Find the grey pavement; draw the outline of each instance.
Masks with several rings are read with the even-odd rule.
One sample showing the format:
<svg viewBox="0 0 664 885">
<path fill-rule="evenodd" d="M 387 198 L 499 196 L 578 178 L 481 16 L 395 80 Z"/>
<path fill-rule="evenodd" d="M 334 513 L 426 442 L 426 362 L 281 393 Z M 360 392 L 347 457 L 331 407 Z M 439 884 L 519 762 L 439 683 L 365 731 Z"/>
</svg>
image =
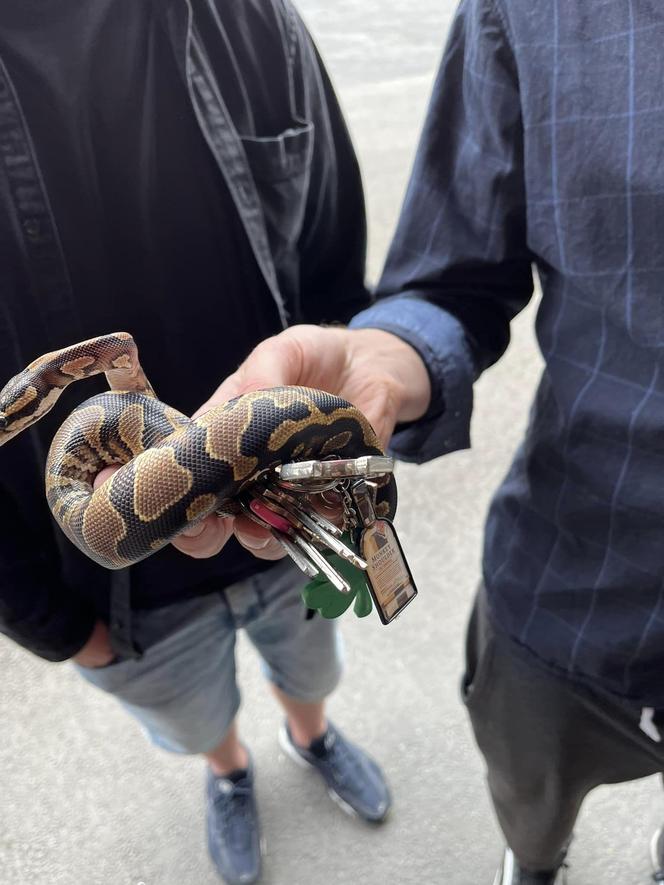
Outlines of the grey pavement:
<svg viewBox="0 0 664 885">
<path fill-rule="evenodd" d="M 264 885 L 482 885 L 491 881 L 502 845 L 483 786 L 483 773 L 458 696 L 463 627 L 479 571 L 482 525 L 491 492 L 504 473 L 524 427 L 540 364 L 531 329 L 534 315 L 532 307 L 514 323 L 514 339 L 507 356 L 478 382 L 472 448 L 421 467 L 399 466 L 400 505 L 397 524 L 421 592 L 418 600 L 390 627 L 346 616 L 341 624 L 347 647 L 347 677 L 331 703 L 332 718 L 359 742 L 371 748 L 390 776 L 395 798 L 394 814 L 377 830 L 347 818 L 328 799 L 321 785 L 286 759 L 275 742 L 280 715 L 264 688 L 254 653 L 242 639 L 238 660 L 245 700 L 240 723 L 257 765 L 259 799 L 267 845 Z M 213 885 L 218 881 L 205 855 L 202 802 L 203 765 L 199 759 L 177 758 L 152 749 L 114 702 L 83 684 L 67 665 L 48 665 L 0 638 L 0 885 Z M 452 12 L 450 0 L 335 0 L 301 0 L 300 5 L 326 57 L 347 113 L 362 162 L 370 208 L 371 273 L 377 274 L 397 213 L 432 78 Z M 648 780 L 597 790 L 584 806 L 572 855 L 572 885 L 648 883 L 647 841 L 663 810 L 658 781 Z"/>
</svg>

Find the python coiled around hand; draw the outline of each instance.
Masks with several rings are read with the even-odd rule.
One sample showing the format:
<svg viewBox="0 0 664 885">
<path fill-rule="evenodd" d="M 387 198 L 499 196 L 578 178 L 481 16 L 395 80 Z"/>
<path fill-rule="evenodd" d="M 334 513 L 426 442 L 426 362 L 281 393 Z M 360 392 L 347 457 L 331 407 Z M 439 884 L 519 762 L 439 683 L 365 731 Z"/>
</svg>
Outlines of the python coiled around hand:
<svg viewBox="0 0 664 885">
<path fill-rule="evenodd" d="M 347 401 L 325 392 L 301 387 L 283 387 L 250 392 L 217 406 L 193 420 L 157 399 L 140 365 L 136 345 L 131 334 L 120 332 L 91 339 L 39 357 L 0 390 L 0 446 L 46 415 L 68 383 L 104 372 L 111 389 L 82 403 L 66 419 L 52 441 L 46 464 L 46 496 L 54 517 L 69 539 L 98 564 L 113 569 L 129 566 L 159 550 L 184 529 L 214 512 L 237 512 L 232 500 L 263 472 L 283 462 L 324 458 L 331 455 L 352 458 L 367 454 L 382 454 L 380 443 L 365 416 Z M 378 492 L 379 515 L 391 516 L 396 506 L 395 481 L 388 475 Z M 92 489 L 95 476 L 108 465 L 124 465 L 97 489 Z"/>
</svg>

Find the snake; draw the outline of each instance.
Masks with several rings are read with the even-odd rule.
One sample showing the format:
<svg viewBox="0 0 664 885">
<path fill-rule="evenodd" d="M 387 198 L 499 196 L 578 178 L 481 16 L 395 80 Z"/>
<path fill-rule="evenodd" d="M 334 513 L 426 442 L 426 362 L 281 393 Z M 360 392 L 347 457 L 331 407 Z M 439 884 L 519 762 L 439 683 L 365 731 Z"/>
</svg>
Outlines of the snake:
<svg viewBox="0 0 664 885">
<path fill-rule="evenodd" d="M 193 419 L 158 399 L 139 361 L 137 345 L 131 333 L 119 332 L 98 336 L 40 356 L 0 389 L 0 446 L 32 426 L 51 409 L 67 385 L 104 372 L 110 389 L 85 400 L 67 416 L 52 440 L 45 464 L 46 498 L 53 517 L 67 537 L 86 555 L 105 568 L 118 569 L 133 565 L 160 550 L 178 534 L 211 514 L 232 515 L 239 513 L 237 497 L 281 463 L 334 457 L 351 458 L 384 452 L 367 417 L 347 400 L 325 391 L 299 386 L 284 386 L 251 391 L 220 404 Z M 390 518 L 396 509 L 396 487 L 391 473 L 379 480 L 377 514 Z M 120 464 L 113 475 L 95 489 L 93 480 L 103 468 Z"/>
</svg>

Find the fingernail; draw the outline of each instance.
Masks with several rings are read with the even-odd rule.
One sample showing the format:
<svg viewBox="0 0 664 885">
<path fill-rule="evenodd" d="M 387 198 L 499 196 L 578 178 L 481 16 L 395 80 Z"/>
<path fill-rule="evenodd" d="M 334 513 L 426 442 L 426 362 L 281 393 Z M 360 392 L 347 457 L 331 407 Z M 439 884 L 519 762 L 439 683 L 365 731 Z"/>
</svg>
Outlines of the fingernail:
<svg viewBox="0 0 664 885">
<path fill-rule="evenodd" d="M 242 545 L 253 550 L 257 550 L 264 549 L 269 544 L 272 539 L 269 537 L 261 538 L 253 536 L 243 536 L 241 541 Z"/>
<path fill-rule="evenodd" d="M 181 532 L 182 535 L 186 537 L 191 538 L 197 537 L 202 534 L 205 529 L 206 525 L 204 521 L 200 523 L 191 527 Z"/>
</svg>

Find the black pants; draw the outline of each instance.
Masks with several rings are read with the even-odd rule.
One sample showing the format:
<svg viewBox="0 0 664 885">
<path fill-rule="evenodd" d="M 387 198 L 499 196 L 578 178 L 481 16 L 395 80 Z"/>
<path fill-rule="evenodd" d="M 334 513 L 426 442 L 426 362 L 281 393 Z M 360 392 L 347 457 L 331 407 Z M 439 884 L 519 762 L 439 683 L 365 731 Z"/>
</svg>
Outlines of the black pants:
<svg viewBox="0 0 664 885">
<path fill-rule="evenodd" d="M 514 649 L 505 636 L 494 631 L 488 619 L 484 588 L 479 589 L 467 635 L 467 668 L 462 688 L 478 746 L 486 759 L 488 785 L 500 826 L 519 863 L 529 871 L 555 868 L 564 845 L 570 836 L 581 805 L 588 792 L 598 785 L 627 781 L 664 771 L 664 741 L 659 743 L 640 729 L 641 710 L 617 699 L 600 696 L 573 685 L 543 669 Z"/>
</svg>

